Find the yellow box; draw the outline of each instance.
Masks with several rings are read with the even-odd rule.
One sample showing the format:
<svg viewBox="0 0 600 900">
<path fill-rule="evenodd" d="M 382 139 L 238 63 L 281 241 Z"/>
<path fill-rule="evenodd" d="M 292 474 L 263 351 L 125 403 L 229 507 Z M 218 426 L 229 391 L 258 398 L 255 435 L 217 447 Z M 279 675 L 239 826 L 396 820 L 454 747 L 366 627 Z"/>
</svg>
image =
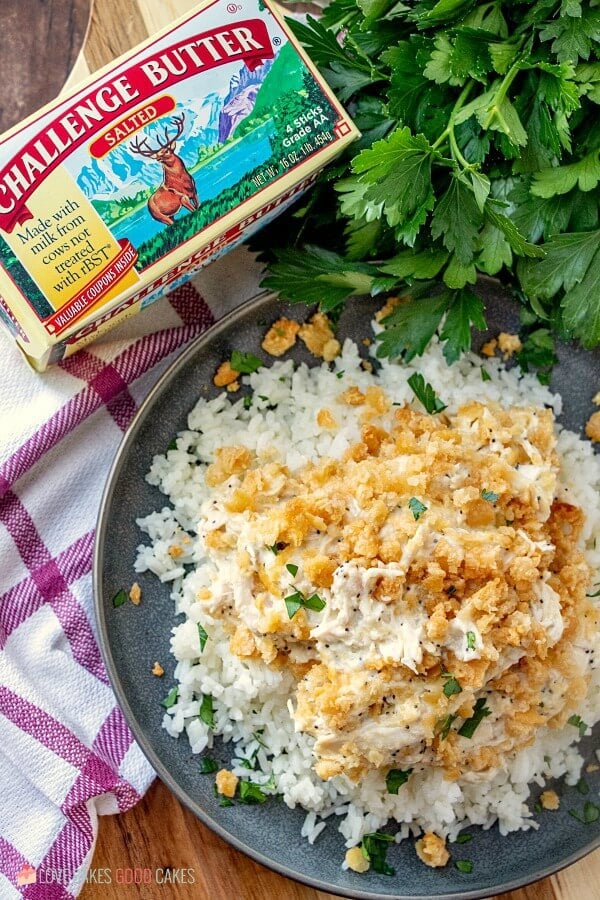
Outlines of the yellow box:
<svg viewBox="0 0 600 900">
<path fill-rule="evenodd" d="M 294 37 L 270 0 L 205 0 L 194 12 L 111 64 L 66 96 L 50 104 L 0 138 L 0 317 L 33 367 L 41 371 L 93 340 L 100 332 L 146 306 L 247 237 L 293 202 L 331 159 L 359 133 Z"/>
</svg>

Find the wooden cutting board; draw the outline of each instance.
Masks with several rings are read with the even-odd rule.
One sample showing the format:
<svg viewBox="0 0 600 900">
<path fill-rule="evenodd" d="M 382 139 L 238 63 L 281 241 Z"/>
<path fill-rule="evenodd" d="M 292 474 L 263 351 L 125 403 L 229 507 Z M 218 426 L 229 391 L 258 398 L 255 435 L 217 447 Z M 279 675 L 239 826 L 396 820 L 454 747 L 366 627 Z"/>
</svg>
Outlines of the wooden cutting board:
<svg viewBox="0 0 600 900">
<path fill-rule="evenodd" d="M 285 900 L 333 900 L 332 896 L 285 879 L 260 866 L 228 845 L 195 819 L 161 784 L 156 782 L 141 803 L 127 814 L 101 818 L 98 842 L 92 866 L 96 870 L 112 870 L 112 884 L 88 884 L 81 893 L 82 900 L 154 900 L 158 898 L 178 900 L 269 900 L 276 897 Z M 108 62 L 194 6 L 192 0 L 96 0 L 84 49 L 72 72 L 69 83 L 74 83 Z M 600 895 L 600 849 L 572 867 L 535 885 L 504 895 L 502 900 L 592 900 Z M 116 883 L 119 872 L 137 868 L 157 869 L 171 866 L 174 871 L 193 870 L 194 884 L 166 886 L 154 884 L 136 886 Z M 77 5 L 54 3 L 57 9 Z"/>
</svg>

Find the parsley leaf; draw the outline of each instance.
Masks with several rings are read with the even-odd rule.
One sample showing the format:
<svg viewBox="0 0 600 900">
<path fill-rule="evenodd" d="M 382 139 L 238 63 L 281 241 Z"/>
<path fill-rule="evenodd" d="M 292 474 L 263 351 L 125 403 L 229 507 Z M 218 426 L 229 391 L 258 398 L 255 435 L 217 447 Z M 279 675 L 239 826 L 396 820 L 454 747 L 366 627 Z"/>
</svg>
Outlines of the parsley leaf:
<svg viewBox="0 0 600 900">
<path fill-rule="evenodd" d="M 443 689 L 444 695 L 449 698 L 454 695 L 458 694 L 462 692 L 462 688 L 459 683 L 457 679 L 453 676 L 449 676 L 445 682 Z"/>
<path fill-rule="evenodd" d="M 386 774 L 386 782 L 387 792 L 391 794 L 398 794 L 399 788 L 407 782 L 413 770 L 412 768 L 406 770 L 392 769 Z"/>
<path fill-rule="evenodd" d="M 360 185 L 366 188 L 362 199 L 376 219 L 385 215 L 389 225 L 396 228 L 397 235 L 403 233 L 411 240 L 425 221 L 428 211 L 433 208 L 435 200 L 431 178 L 432 147 L 423 135 L 412 135 L 407 126 L 395 130 L 389 137 L 374 143 L 371 148 L 361 151 L 352 163 L 352 170 L 358 177 Z"/>
<path fill-rule="evenodd" d="M 473 862 L 467 859 L 455 860 L 455 867 L 463 873 L 468 874 L 472 873 L 473 869 Z"/>
<path fill-rule="evenodd" d="M 175 705 L 177 701 L 179 692 L 177 686 L 174 686 L 169 692 L 166 698 L 162 702 L 161 700 L 161 705 L 166 709 L 168 709 Z"/>
<path fill-rule="evenodd" d="M 596 151 L 587 155 L 576 163 L 542 169 L 534 174 L 530 190 L 533 195 L 547 199 L 554 196 L 568 193 L 576 186 L 583 192 L 590 191 L 595 188 L 600 180 L 600 151 Z"/>
<path fill-rule="evenodd" d="M 242 779 L 239 783 L 239 801 L 246 804 L 261 804 L 265 802 L 268 796 L 264 791 L 261 786 L 253 782 Z"/>
<path fill-rule="evenodd" d="M 443 411 L 446 407 L 437 396 L 432 386 L 424 380 L 422 374 L 415 372 L 408 379 L 408 383 L 417 398 L 422 404 L 428 413 L 433 414 Z"/>
<path fill-rule="evenodd" d="M 443 719 L 438 720 L 434 728 L 434 733 L 439 736 L 442 741 L 447 738 L 451 728 L 452 724 L 457 717 L 456 715 L 450 714 Z"/>
<path fill-rule="evenodd" d="M 485 705 L 485 698 L 479 698 L 476 702 L 472 716 L 464 722 L 460 729 L 458 729 L 458 734 L 464 737 L 471 739 L 475 731 L 483 719 L 491 714 L 491 710 Z"/>
<path fill-rule="evenodd" d="M 216 760 L 210 757 L 202 757 L 200 761 L 200 774 L 210 774 L 215 772 L 219 770 L 219 765 Z"/>
<path fill-rule="evenodd" d="M 427 507 L 420 501 L 416 497 L 411 497 L 408 503 L 408 506 L 413 514 L 415 521 L 418 521 L 422 514 L 427 511 Z"/>
<path fill-rule="evenodd" d="M 252 239 L 270 269 L 264 284 L 292 302 L 319 303 L 324 310 L 338 309 L 347 299 L 389 290 L 411 299 L 393 311 L 379 336 L 378 355 L 411 357 L 421 352 L 440 328 L 447 361 L 453 363 L 470 345 L 470 330 L 482 327 L 483 309 L 469 289 L 480 273 L 499 276 L 518 296 L 530 317 L 526 328 L 576 338 L 588 348 L 600 343 L 600 258 L 598 242 L 600 199 L 600 7 L 580 0 L 543 0 L 478 4 L 470 0 L 332 0 L 319 21 L 291 22 L 293 29 L 340 98 L 349 100 L 362 136 L 319 176 L 310 194 Z M 528 362 L 547 381 L 552 363 L 540 367 Z M 532 343 L 532 355 L 553 349 Z M 527 353 L 518 356 L 519 363 L 527 366 Z"/>
<path fill-rule="evenodd" d="M 208 634 L 200 623 L 198 623 L 197 626 L 200 648 L 200 652 L 202 653 L 208 639 Z"/>
<path fill-rule="evenodd" d="M 369 293 L 373 285 L 377 272 L 376 268 L 370 264 L 354 262 L 339 255 L 316 247 L 305 247 L 304 251 L 292 250 L 282 250 L 278 252 L 276 261 L 271 264 L 270 269 L 271 274 L 262 282 L 264 286 L 282 295 L 292 302 L 319 303 L 322 310 L 328 311 L 334 309 L 351 296 Z"/>
<path fill-rule="evenodd" d="M 578 792 L 582 795 L 587 795 L 589 792 L 589 786 L 586 780 L 582 776 L 578 781 L 575 787 Z"/>
<path fill-rule="evenodd" d="M 500 499 L 500 495 L 490 490 L 482 489 L 481 492 L 481 498 L 486 501 L 493 503 L 495 503 Z"/>
<path fill-rule="evenodd" d="M 588 725 L 582 720 L 581 716 L 575 714 L 570 716 L 568 720 L 568 724 L 574 727 L 578 728 L 580 737 L 584 736 L 588 727 Z"/>
<path fill-rule="evenodd" d="M 449 365 L 456 361 L 463 353 L 471 348 L 471 329 L 474 327 L 480 330 L 485 330 L 487 325 L 484 315 L 484 303 L 470 288 L 464 288 L 456 292 L 449 309 L 441 332 L 440 339 L 445 342 L 443 350 L 444 357 Z"/>
<path fill-rule="evenodd" d="M 361 844 L 361 850 L 366 859 L 370 862 L 371 866 L 376 873 L 392 876 L 395 874 L 395 869 L 388 864 L 386 860 L 388 845 L 394 841 L 393 836 L 380 832 L 375 832 L 364 835 Z"/>
<path fill-rule="evenodd" d="M 573 809 L 569 810 L 569 814 L 583 824 L 590 824 L 596 821 L 600 818 L 600 809 L 597 805 L 590 801 L 586 801 L 583 809 L 583 813 Z"/>
<path fill-rule="evenodd" d="M 209 728 L 214 729 L 215 725 L 215 721 L 212 695 L 203 693 L 199 711 L 199 717 Z"/>
<path fill-rule="evenodd" d="M 467 646 L 467 650 L 476 650 L 476 637 L 475 632 L 470 630 L 466 632 Z"/>
<path fill-rule="evenodd" d="M 288 563 L 290 564 L 286 564 L 286 568 L 289 573 L 294 577 L 297 575 L 298 570 L 298 566 L 294 564 Z"/>
<path fill-rule="evenodd" d="M 473 191 L 455 175 L 451 180 L 449 186 L 436 205 L 431 222 L 431 232 L 434 239 L 441 237 L 444 245 L 449 251 L 453 251 L 460 262 L 467 263 L 472 261 L 478 241 L 479 232 L 483 222 L 483 215 L 477 204 Z"/>
<path fill-rule="evenodd" d="M 127 602 L 128 596 L 127 592 L 124 589 L 120 589 L 114 596 L 112 600 L 112 604 L 113 608 L 117 608 L 123 605 Z"/>
<path fill-rule="evenodd" d="M 263 364 L 262 360 L 251 353 L 245 353 L 233 349 L 230 361 L 230 365 L 233 370 L 241 374 L 250 374 L 257 371 Z"/>
<path fill-rule="evenodd" d="M 440 295 L 405 301 L 396 306 L 391 313 L 382 320 L 385 330 L 375 336 L 380 343 L 377 352 L 378 357 L 402 356 L 406 362 L 410 361 L 417 355 L 422 355 L 434 334 L 451 299 L 447 292 Z"/>
<path fill-rule="evenodd" d="M 325 608 L 326 604 L 324 600 L 316 593 L 307 598 L 301 591 L 297 591 L 284 599 L 289 618 L 292 619 L 301 607 L 314 611 L 320 612 Z"/>
</svg>

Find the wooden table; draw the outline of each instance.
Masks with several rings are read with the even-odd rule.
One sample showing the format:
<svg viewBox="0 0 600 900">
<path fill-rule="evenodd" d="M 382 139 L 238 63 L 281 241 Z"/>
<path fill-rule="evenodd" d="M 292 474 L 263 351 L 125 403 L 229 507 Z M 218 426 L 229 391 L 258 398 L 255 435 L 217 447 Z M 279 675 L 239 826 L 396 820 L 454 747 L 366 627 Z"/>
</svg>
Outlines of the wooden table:
<svg viewBox="0 0 600 900">
<path fill-rule="evenodd" d="M 276 897 L 285 900 L 326 900 L 332 896 L 285 879 L 260 866 L 232 848 L 196 820 L 160 783 L 156 782 L 141 803 L 127 814 L 102 818 L 97 846 L 92 865 L 94 869 L 112 869 L 112 885 L 87 885 L 81 895 L 82 900 L 153 900 L 164 897 L 171 900 L 269 900 Z M 27 106 L 40 102 L 56 90 L 72 59 L 73 49 L 85 26 L 87 1 L 2 0 L 4 29 L 12 21 L 12 41 L 4 34 L 5 49 L 2 59 L 4 82 L 12 81 L 13 106 L 3 120 L 6 126 L 16 110 L 23 115 Z M 192 0 L 97 0 L 83 53 L 74 67 L 70 81 L 77 81 L 194 6 Z M 535 885 L 502 896 L 504 900 L 592 900 L 600 895 L 600 854 L 598 850 L 572 867 Z M 116 871 L 131 868 L 167 868 L 193 870 L 195 881 L 194 885 L 124 885 L 115 883 Z M 61 61 L 58 69 L 41 64 L 45 54 Z M 66 53 L 64 60 L 55 51 L 55 46 L 64 46 Z M 29 25 L 22 28 L 25 16 Z"/>
</svg>

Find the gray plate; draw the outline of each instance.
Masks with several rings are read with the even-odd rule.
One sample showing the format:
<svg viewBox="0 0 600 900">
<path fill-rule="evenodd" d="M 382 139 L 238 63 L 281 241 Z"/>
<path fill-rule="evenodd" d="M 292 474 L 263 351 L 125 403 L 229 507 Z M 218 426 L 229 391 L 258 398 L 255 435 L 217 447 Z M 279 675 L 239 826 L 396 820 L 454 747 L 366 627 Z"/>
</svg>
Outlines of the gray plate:
<svg viewBox="0 0 600 900">
<path fill-rule="evenodd" d="M 460 873 L 451 863 L 444 869 L 429 869 L 418 861 L 411 841 L 391 849 L 387 856 L 397 872 L 393 878 L 369 872 L 365 877 L 340 870 L 344 842 L 334 826 L 326 829 L 312 848 L 299 835 L 304 816 L 300 809 L 291 811 L 276 799 L 259 806 L 220 807 L 213 794 L 213 777 L 199 775 L 199 758 L 192 755 L 185 735 L 175 741 L 160 727 L 163 711 L 160 703 L 173 681 L 174 660 L 169 653 L 170 630 L 175 622 L 169 588 L 149 573 L 137 577 L 143 592 L 143 604 L 136 608 L 130 602 L 115 610 L 111 600 L 119 589 L 131 585 L 136 546 L 143 540 L 134 520 L 164 505 L 167 499 L 143 479 L 155 454 L 163 453 L 176 432 L 187 427 L 187 416 L 199 395 L 215 396 L 212 377 L 219 363 L 237 349 L 264 355 L 259 346 L 267 324 L 282 314 L 301 320 L 306 316 L 306 307 L 289 307 L 264 294 L 242 306 L 190 345 L 166 372 L 145 401 L 123 441 L 112 468 L 102 502 L 97 534 L 94 574 L 96 612 L 104 658 L 117 698 L 140 746 L 163 781 L 187 807 L 226 841 L 272 869 L 322 890 L 357 898 L 476 898 L 511 889 L 547 875 L 571 863 L 600 845 L 600 821 L 583 826 L 567 813 L 570 808 L 581 810 L 586 799 L 573 789 L 560 784 L 561 806 L 558 812 L 544 812 L 537 816 L 542 826 L 537 832 L 517 833 L 501 839 L 496 827 L 486 832 L 471 827 L 474 838 L 469 844 L 450 846 L 454 859 L 469 858 L 475 864 L 471 875 Z M 593 409 L 590 398 L 600 387 L 600 355 L 563 345 L 552 386 L 565 396 L 564 423 L 578 432 Z M 369 333 L 369 321 L 381 301 L 357 300 L 349 304 L 339 324 L 340 334 L 358 340 Z M 499 296 L 497 288 L 484 284 L 491 333 L 519 328 L 515 306 Z M 153 678 L 149 672 L 155 660 L 160 660 L 166 669 L 164 679 Z M 599 776 L 587 776 L 591 798 L 598 799 Z M 230 752 L 219 741 L 214 755 L 225 764 Z M 294 359 L 314 363 L 302 347 L 293 350 Z M 593 737 L 582 743 L 587 759 L 593 758 Z"/>
</svg>

